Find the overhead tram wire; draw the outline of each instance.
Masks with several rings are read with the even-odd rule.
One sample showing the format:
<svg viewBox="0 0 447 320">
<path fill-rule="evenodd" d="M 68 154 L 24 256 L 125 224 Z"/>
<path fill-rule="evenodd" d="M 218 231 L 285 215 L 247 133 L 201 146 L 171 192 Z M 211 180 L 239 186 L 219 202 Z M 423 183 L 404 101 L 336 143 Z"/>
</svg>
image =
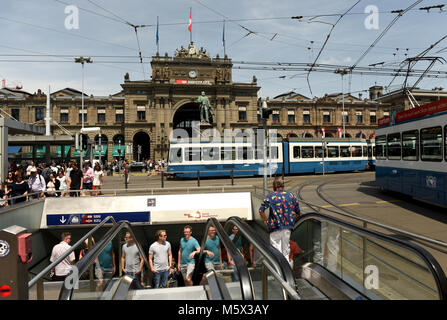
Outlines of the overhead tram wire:
<svg viewBox="0 0 447 320">
<path fill-rule="evenodd" d="M 72 33 L 59 30 L 30 23 L 12 19 L 0 16 L 0 20 L 3 20 L 11 22 L 25 25 L 45 30 L 60 33 L 62 34 L 80 38 L 87 40 L 101 43 L 126 49 L 134 51 L 138 51 L 134 48 L 132 48 L 115 43 L 113 43 L 101 40 L 88 37 L 76 34 L 77 33 Z"/>
<path fill-rule="evenodd" d="M 357 5 L 362 0 L 358 0 L 355 4 L 351 6 L 348 10 L 343 13 L 335 23 L 336 24 L 333 24 L 331 29 L 328 34 L 322 47 L 321 47 L 319 52 L 313 63 L 313 67 L 315 65 L 318 60 L 328 41 L 335 27 L 343 17 Z M 312 66 L 311 68 L 308 72 L 307 77 L 306 77 L 308 85 L 311 94 L 312 96 L 312 90 L 310 84 L 309 77 L 311 70 L 312 72 Z"/>
<path fill-rule="evenodd" d="M 132 27 L 134 30 L 137 42 L 139 58 L 144 78 L 145 80 L 146 78 L 146 73 L 144 69 L 144 67 L 141 49 L 140 41 L 138 35 L 138 31 L 137 29 L 143 26 L 136 25 L 117 15 L 111 11 L 99 5 L 91 0 L 87 0 L 88 2 L 112 15 L 117 18 L 121 20 L 121 22 Z"/>
<path fill-rule="evenodd" d="M 388 25 L 382 32 L 373 42 L 369 47 L 357 60 L 349 69 L 351 71 L 350 76 L 350 78 L 348 88 L 348 93 L 350 92 L 351 86 L 352 74 L 352 70 L 357 66 L 372 49 L 383 37 L 400 18 L 401 17 L 410 10 L 423 1 L 424 0 L 418 0 L 412 4 L 408 7 L 402 11 L 403 10 L 398 10 L 398 14 Z"/>
</svg>

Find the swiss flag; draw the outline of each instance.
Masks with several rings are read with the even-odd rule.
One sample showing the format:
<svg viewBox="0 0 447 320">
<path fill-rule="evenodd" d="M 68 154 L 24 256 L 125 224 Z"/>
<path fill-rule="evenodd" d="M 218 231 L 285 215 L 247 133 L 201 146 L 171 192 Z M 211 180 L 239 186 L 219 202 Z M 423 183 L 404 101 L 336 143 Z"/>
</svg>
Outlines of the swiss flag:
<svg viewBox="0 0 447 320">
<path fill-rule="evenodd" d="M 190 13 L 189 22 L 188 29 L 191 33 L 192 31 L 192 19 L 191 10 Z"/>
</svg>

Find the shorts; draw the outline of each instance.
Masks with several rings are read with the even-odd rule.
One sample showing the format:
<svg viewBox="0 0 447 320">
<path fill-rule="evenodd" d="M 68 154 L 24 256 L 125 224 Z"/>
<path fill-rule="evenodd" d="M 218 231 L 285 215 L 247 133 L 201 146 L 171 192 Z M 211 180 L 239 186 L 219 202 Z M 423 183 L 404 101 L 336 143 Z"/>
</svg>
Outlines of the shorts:
<svg viewBox="0 0 447 320">
<path fill-rule="evenodd" d="M 220 263 L 221 262 L 217 263 L 209 262 L 205 262 L 205 267 L 207 271 L 216 270 L 221 270 Z"/>
<path fill-rule="evenodd" d="M 83 186 L 83 190 L 92 190 L 92 182 L 88 183 L 84 183 Z"/>
<path fill-rule="evenodd" d="M 182 265 L 180 266 L 180 270 L 184 279 L 189 275 L 192 275 L 194 271 L 195 267 L 195 265 L 193 262 L 192 264 Z"/>
</svg>

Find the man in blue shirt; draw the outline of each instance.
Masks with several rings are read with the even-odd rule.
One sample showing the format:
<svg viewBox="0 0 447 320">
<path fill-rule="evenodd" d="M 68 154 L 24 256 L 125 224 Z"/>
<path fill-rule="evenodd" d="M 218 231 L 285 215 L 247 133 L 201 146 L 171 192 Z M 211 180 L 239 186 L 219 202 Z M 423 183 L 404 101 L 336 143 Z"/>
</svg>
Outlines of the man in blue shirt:
<svg viewBox="0 0 447 320">
<path fill-rule="evenodd" d="M 188 225 L 184 227 L 184 237 L 181 238 L 180 243 L 180 247 L 178 255 L 178 271 L 182 273 L 183 279 L 184 277 L 185 286 L 193 286 L 192 276 L 195 266 L 195 261 L 194 256 L 200 252 L 200 246 L 198 242 L 192 235 L 192 226 Z"/>
<path fill-rule="evenodd" d="M 263 203 L 260 207 L 259 210 L 261 217 L 268 228 L 270 235 L 270 241 L 271 245 L 283 254 L 287 261 L 289 261 L 290 247 L 290 235 L 296 219 L 300 214 L 299 204 L 293 194 L 283 190 L 284 186 L 283 180 L 279 178 L 275 178 L 273 185 L 274 192 L 268 194 Z M 270 207 L 270 213 L 267 220 L 265 214 L 265 210 Z"/>
<path fill-rule="evenodd" d="M 208 230 L 208 234 L 203 253 L 205 254 L 205 266 L 208 271 L 218 269 L 218 270 L 222 269 L 222 258 L 220 244 L 220 239 L 216 234 L 216 230 L 214 226 L 210 226 Z"/>
</svg>

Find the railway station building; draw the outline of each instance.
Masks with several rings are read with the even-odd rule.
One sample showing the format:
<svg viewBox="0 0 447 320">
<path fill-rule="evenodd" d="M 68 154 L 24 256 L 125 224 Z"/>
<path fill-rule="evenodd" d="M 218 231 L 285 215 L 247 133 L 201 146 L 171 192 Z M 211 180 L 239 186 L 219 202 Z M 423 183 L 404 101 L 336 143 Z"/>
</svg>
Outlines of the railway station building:
<svg viewBox="0 0 447 320">
<path fill-rule="evenodd" d="M 262 127 L 260 114 L 258 110 L 258 92 L 260 88 L 255 75 L 245 82 L 233 82 L 233 64 L 230 57 L 212 56 L 202 48 L 198 49 L 191 43 L 187 48 L 181 47 L 172 55 L 154 55 L 151 62 L 152 72 L 151 80 L 135 80 L 125 73 L 122 85 L 122 91 L 108 96 L 96 96 L 84 94 L 84 114 L 81 108 L 82 92 L 68 87 L 51 93 L 51 130 L 54 135 L 80 132 L 83 120 L 85 127 L 101 127 L 102 158 L 110 160 L 124 157 L 129 160 L 146 159 L 168 159 L 169 139 L 172 129 L 181 128 L 192 134 L 192 123 L 200 120 L 199 104 L 196 99 L 204 92 L 209 99 L 211 107 L 211 120 L 207 127 L 217 129 L 222 136 L 225 129 L 237 129 L 244 130 Z M 338 137 L 345 117 L 345 137 L 372 138 L 378 119 L 389 114 L 391 104 L 380 100 L 381 87 L 372 86 L 368 97 L 344 95 L 344 107 L 341 93 L 327 94 L 322 97 L 307 97 L 299 93 L 289 92 L 268 99 L 268 105 L 273 111 L 267 123 L 268 128 L 276 129 L 281 138 L 293 137 L 321 137 L 323 127 L 326 137 Z M 20 121 L 44 126 L 46 95 L 40 90 L 32 95 L 23 91 L 4 88 L 0 90 L 0 105 L 5 113 L 5 117 L 12 117 Z M 77 158 L 80 152 L 68 148 L 66 157 Z M 99 133 L 88 133 L 91 140 L 99 144 Z M 55 147 L 51 152 L 56 157 L 62 152 Z M 30 150 L 22 150 L 22 158 L 30 154 Z M 98 156 L 100 151 L 94 151 L 94 156 Z M 45 151 L 37 149 L 39 154 Z"/>
</svg>

